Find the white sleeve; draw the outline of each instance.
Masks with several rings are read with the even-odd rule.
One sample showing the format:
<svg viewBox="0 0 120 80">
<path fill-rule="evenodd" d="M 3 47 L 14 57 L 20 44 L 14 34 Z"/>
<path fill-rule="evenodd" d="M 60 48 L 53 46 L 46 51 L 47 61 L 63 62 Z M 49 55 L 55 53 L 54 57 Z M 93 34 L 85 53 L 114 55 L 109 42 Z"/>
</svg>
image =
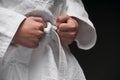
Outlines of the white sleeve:
<svg viewBox="0 0 120 80">
<path fill-rule="evenodd" d="M 16 32 L 20 24 L 25 18 L 26 17 L 20 14 L 5 8 L 1 7 L 0 8 L 0 58 L 4 57 L 6 51 L 10 44 L 12 39 Z"/>
<path fill-rule="evenodd" d="M 87 12 L 86 12 L 82 3 L 81 0 L 67 0 L 67 14 L 74 17 L 78 18 L 79 26 L 79 31 L 75 40 L 76 40 L 77 44 L 79 48 L 84 49 L 86 50 L 91 48 L 95 45 L 97 36 L 96 35 L 96 31 L 91 21 L 89 20 Z"/>
</svg>

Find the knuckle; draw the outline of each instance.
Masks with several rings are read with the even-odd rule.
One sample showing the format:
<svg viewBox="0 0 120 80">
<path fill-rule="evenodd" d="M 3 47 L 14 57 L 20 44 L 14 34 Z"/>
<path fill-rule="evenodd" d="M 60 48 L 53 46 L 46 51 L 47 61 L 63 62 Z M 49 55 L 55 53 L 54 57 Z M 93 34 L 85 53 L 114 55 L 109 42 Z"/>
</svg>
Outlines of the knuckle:
<svg viewBox="0 0 120 80">
<path fill-rule="evenodd" d="M 45 28 L 44 27 L 44 24 L 42 23 L 38 23 L 37 26 L 41 29 Z"/>
<path fill-rule="evenodd" d="M 43 21 L 43 18 L 39 17 L 39 20 Z"/>
<path fill-rule="evenodd" d="M 65 40 L 67 41 L 62 41 L 62 44 L 67 45 L 69 45 L 73 42 L 71 41 Z"/>
<path fill-rule="evenodd" d="M 41 34 L 39 30 L 38 33 L 37 31 L 35 35 L 39 37 Z"/>
<path fill-rule="evenodd" d="M 76 29 L 76 25 L 74 24 L 72 25 L 70 25 L 72 29 Z"/>
<path fill-rule="evenodd" d="M 44 24 L 42 23 L 39 25 L 42 27 L 44 27 Z"/>
<path fill-rule="evenodd" d="M 33 19 L 35 17 L 31 16 L 26 19 Z"/>
<path fill-rule="evenodd" d="M 41 41 L 37 38 L 36 37 L 35 43 L 38 44 L 39 44 L 39 41 Z"/>
<path fill-rule="evenodd" d="M 36 48 L 40 45 L 35 43 L 34 43 L 31 45 L 32 48 Z"/>
<path fill-rule="evenodd" d="M 61 20 L 61 16 L 58 16 L 57 21 L 60 21 Z"/>
<path fill-rule="evenodd" d="M 43 31 L 39 31 L 35 34 L 40 37 L 45 34 L 44 33 Z"/>
<path fill-rule="evenodd" d="M 69 35 L 73 37 L 76 36 L 76 32 L 73 32 Z"/>
<path fill-rule="evenodd" d="M 61 31 L 59 31 L 58 34 L 61 38 L 63 35 Z"/>
</svg>

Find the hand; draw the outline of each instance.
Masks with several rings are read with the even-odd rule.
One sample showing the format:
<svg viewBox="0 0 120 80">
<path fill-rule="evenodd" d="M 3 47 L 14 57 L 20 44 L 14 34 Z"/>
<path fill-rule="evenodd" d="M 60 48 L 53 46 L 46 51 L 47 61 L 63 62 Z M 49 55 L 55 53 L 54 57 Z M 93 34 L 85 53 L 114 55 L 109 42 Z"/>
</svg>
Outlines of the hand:
<svg viewBox="0 0 120 80">
<path fill-rule="evenodd" d="M 68 45 L 72 43 L 74 40 L 78 31 L 78 23 L 76 19 L 71 17 L 67 15 L 62 15 L 64 16 L 59 16 L 55 25 L 56 25 L 58 29 L 57 32 L 61 40 L 62 44 Z"/>
<path fill-rule="evenodd" d="M 29 48 L 36 48 L 39 44 L 40 39 L 44 34 L 44 29 L 45 25 L 44 20 L 40 17 L 29 17 L 27 18 L 23 21 L 19 27 L 19 28 L 14 37 L 13 40 L 15 43 L 22 45 Z"/>
</svg>

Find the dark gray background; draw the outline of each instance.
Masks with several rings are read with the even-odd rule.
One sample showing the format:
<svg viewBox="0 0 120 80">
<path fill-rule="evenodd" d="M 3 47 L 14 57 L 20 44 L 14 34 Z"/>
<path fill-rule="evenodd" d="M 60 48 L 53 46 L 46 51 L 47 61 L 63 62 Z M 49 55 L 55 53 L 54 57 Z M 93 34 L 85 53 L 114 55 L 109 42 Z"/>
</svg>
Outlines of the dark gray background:
<svg viewBox="0 0 120 80">
<path fill-rule="evenodd" d="M 120 34 L 119 36 L 120 28 L 119 30 L 120 24 L 120 7 L 119 0 L 118 1 L 116 0 L 83 0 L 84 5 L 89 15 L 90 20 L 93 22 L 97 32 L 97 36 L 98 36 L 96 45 L 90 50 L 85 51 L 77 48 L 75 43 L 74 43 L 70 46 L 71 48 L 71 50 L 78 60 L 83 69 L 86 76 L 87 80 L 120 80 L 120 68 L 119 64 L 120 64 L 119 58 L 120 50 Z"/>
</svg>

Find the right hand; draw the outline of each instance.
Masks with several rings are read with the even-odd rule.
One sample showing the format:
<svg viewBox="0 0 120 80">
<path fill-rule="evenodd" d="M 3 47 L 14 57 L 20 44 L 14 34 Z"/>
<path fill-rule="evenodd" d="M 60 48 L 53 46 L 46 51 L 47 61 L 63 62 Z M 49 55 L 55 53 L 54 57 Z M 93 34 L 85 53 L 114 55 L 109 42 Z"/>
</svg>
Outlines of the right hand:
<svg viewBox="0 0 120 80">
<path fill-rule="evenodd" d="M 14 42 L 23 46 L 30 48 L 35 48 L 39 46 L 39 43 L 40 39 L 44 34 L 44 27 L 46 26 L 44 20 L 40 17 L 29 17 L 25 19 L 21 24 L 18 29 L 18 30 L 15 35 L 13 39 Z"/>
</svg>

